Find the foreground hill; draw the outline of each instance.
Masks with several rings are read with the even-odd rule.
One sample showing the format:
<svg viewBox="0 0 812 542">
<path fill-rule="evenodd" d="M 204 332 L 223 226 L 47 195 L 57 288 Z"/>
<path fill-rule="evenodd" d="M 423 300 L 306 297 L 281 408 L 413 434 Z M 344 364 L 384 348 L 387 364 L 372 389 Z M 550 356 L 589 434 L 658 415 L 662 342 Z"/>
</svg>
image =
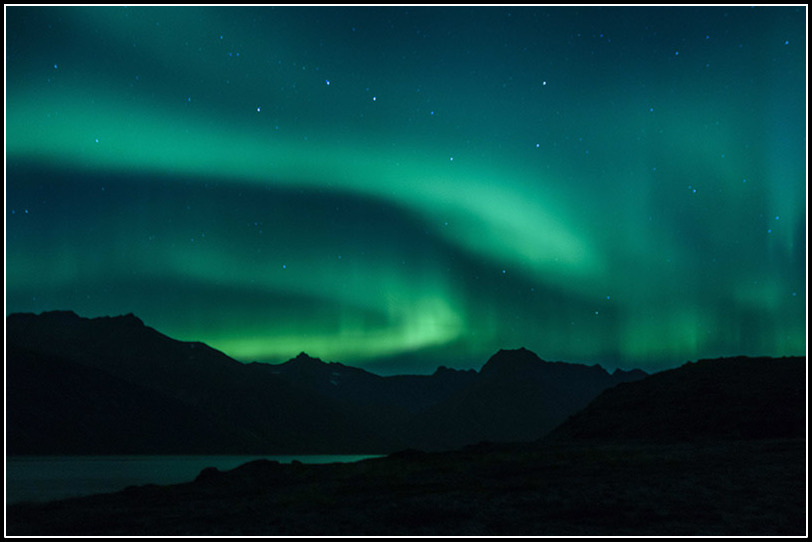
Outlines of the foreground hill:
<svg viewBox="0 0 812 542">
<path fill-rule="evenodd" d="M 619 385 L 603 392 L 584 409 L 574 415 L 550 434 L 548 438 L 569 439 L 587 439 L 692 440 L 724 438 L 731 439 L 798 438 L 806 435 L 806 357 L 758 358 L 737 357 L 702 360 L 652 375 L 641 381 Z"/>
<path fill-rule="evenodd" d="M 201 343 L 176 341 L 147 326 L 134 315 L 88 319 L 69 312 L 11 315 L 6 318 L 7 444 L 8 454 L 320 454 L 378 454 L 409 448 L 438 451 L 483 441 L 534 441 L 608 387 L 646 376 L 642 371 L 609 373 L 597 366 L 544 362 L 527 349 L 499 351 L 479 372 L 440 368 L 432 375 L 383 377 L 337 363 L 326 363 L 303 354 L 283 364 L 241 363 Z"/>
<path fill-rule="evenodd" d="M 309 465 L 256 461 L 226 472 L 205 468 L 194 482 L 169 486 L 141 486 L 115 493 L 35 505 L 15 505 L 7 508 L 7 533 L 13 535 L 491 535 L 735 536 L 806 535 L 806 440 L 804 399 L 806 387 L 805 359 L 740 359 L 706 360 L 607 391 L 545 439 L 524 444 L 483 444 L 441 453 L 403 452 L 351 464 Z"/>
</svg>

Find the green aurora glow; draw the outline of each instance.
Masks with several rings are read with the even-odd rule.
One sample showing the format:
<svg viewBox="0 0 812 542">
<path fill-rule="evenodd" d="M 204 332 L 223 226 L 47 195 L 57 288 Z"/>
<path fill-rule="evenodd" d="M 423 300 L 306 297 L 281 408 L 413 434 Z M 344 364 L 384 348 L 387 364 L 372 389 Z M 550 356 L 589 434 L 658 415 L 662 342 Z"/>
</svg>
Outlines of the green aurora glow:
<svg viewBox="0 0 812 542">
<path fill-rule="evenodd" d="M 544 358 L 655 370 L 698 358 L 728 355 L 791 355 L 806 351 L 805 6 L 776 8 L 141 8 L 6 8 L 6 313 L 68 309 L 86 317 L 134 312 L 147 324 L 177 339 L 202 341 L 240 360 L 283 361 L 300 352 L 384 372 L 427 372 L 439 365 L 477 368 L 498 348 L 528 347 Z"/>
</svg>

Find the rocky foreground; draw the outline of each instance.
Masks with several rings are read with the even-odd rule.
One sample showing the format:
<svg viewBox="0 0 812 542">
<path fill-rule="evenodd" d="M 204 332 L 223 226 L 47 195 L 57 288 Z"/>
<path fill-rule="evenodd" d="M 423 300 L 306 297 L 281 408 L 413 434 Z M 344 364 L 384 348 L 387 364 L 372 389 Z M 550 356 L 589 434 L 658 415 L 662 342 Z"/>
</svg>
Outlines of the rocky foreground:
<svg viewBox="0 0 812 542">
<path fill-rule="evenodd" d="M 39 504 L 22 504 L 7 507 L 7 535 L 543 535 L 804 535 L 806 531 L 806 439 L 772 439 L 766 440 L 665 443 L 545 442 L 522 445 L 479 445 L 459 451 L 439 453 L 405 452 L 351 464 L 310 465 L 255 461 L 228 472 L 205 468 L 194 482 L 178 485 L 133 487 L 117 493 Z"/>
<path fill-rule="evenodd" d="M 596 535 L 769 536 L 806 534 L 806 358 L 739 358 L 699 361 L 610 388 L 542 439 L 522 444 L 479 444 L 454 451 L 434 452 L 407 451 L 350 464 L 310 465 L 255 461 L 226 472 L 205 468 L 195 481 L 180 485 L 135 487 L 116 493 L 41 504 L 21 504 L 6 507 L 7 535 L 481 535 Z"/>
</svg>

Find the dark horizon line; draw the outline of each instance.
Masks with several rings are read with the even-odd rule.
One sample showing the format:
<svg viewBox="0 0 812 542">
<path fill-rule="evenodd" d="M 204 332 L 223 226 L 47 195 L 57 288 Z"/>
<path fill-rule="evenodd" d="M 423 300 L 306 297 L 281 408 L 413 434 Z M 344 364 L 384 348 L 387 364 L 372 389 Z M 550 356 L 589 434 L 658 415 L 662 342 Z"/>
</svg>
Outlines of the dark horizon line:
<svg viewBox="0 0 812 542">
<path fill-rule="evenodd" d="M 591 364 L 580 362 L 557 360 L 548 360 L 539 355 L 534 351 L 523 346 L 516 348 L 501 348 L 480 365 L 479 369 L 474 367 L 462 368 L 450 367 L 443 364 L 436 365 L 432 371 L 423 373 L 394 373 L 382 374 L 361 365 L 335 361 L 325 361 L 319 355 L 314 356 L 303 350 L 294 356 L 280 361 L 262 360 L 254 360 L 246 361 L 233 356 L 200 340 L 181 340 L 170 336 L 147 324 L 140 318 L 132 312 L 116 315 L 109 315 L 90 317 L 82 316 L 70 309 L 54 309 L 39 312 L 12 312 L 6 314 L 6 318 L 14 316 L 30 316 L 39 317 L 47 315 L 61 315 L 82 320 L 135 320 L 142 326 L 152 330 L 168 338 L 182 343 L 195 344 L 201 344 L 228 357 L 228 358 L 245 365 L 256 363 L 273 366 L 289 363 L 303 355 L 326 365 L 333 364 L 360 370 L 384 378 L 396 376 L 432 376 L 442 369 L 463 372 L 475 371 L 478 375 L 482 368 L 495 356 L 502 352 L 509 352 L 526 351 L 534 355 L 542 362 L 552 364 L 580 365 L 601 368 L 609 374 L 614 374 L 619 371 L 624 372 L 641 371 L 649 375 L 677 368 L 688 363 L 695 363 L 700 361 L 738 358 L 755 359 L 761 358 L 780 359 L 800 357 L 806 358 L 806 352 L 793 355 L 784 355 L 780 356 L 765 354 L 756 355 L 746 354 L 738 354 L 709 357 L 698 357 L 694 360 L 685 360 L 668 367 L 652 371 L 636 367 L 626 369 L 616 366 L 611 371 L 599 362 Z M 385 362 L 385 360 L 404 356 L 409 354 L 394 355 L 377 358 L 373 358 L 372 365 Z"/>
</svg>

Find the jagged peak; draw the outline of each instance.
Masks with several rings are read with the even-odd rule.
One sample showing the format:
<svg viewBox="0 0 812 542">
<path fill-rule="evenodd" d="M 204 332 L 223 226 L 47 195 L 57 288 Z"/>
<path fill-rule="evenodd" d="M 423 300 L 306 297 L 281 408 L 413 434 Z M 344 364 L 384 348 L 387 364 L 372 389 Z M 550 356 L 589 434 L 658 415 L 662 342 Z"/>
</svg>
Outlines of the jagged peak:
<svg viewBox="0 0 812 542">
<path fill-rule="evenodd" d="M 538 355 L 527 349 L 523 347 L 516 349 L 501 349 L 487 361 L 480 371 L 483 375 L 500 373 L 506 370 L 512 372 L 528 366 L 544 363 Z"/>
<path fill-rule="evenodd" d="M 126 313 L 128 314 L 111 317 L 104 317 L 101 319 L 105 319 L 119 323 L 134 326 L 144 327 L 145 325 L 143 321 L 132 313 Z"/>
<path fill-rule="evenodd" d="M 52 311 L 44 311 L 38 315 L 34 313 L 21 313 L 27 317 L 32 317 L 46 319 L 78 320 L 84 319 L 78 315 L 74 312 L 69 310 L 54 310 Z"/>
<path fill-rule="evenodd" d="M 435 371 L 432 376 L 436 376 L 453 374 L 470 373 L 476 373 L 475 369 L 457 369 L 451 368 L 441 365 Z"/>
<path fill-rule="evenodd" d="M 321 359 L 317 358 L 315 358 L 307 354 L 306 352 L 302 351 L 294 358 L 293 357 L 291 361 L 316 361 L 322 363 L 324 363 Z"/>
<path fill-rule="evenodd" d="M 328 364 L 320 359 L 311 356 L 304 352 L 300 352 L 296 357 L 290 359 L 282 364 L 283 365 L 293 366 L 298 367 L 318 367 L 327 366 Z"/>
<path fill-rule="evenodd" d="M 144 322 L 131 312 L 123 315 L 115 316 L 104 316 L 92 318 L 83 317 L 70 310 L 55 310 L 51 311 L 44 311 L 40 314 L 30 313 L 19 313 L 8 315 L 8 317 L 21 318 L 29 318 L 47 321 L 80 322 L 78 321 L 101 322 L 112 322 L 129 325 L 135 325 L 141 327 L 145 326 Z"/>
<path fill-rule="evenodd" d="M 539 357 L 536 353 L 523 347 L 516 349 L 501 349 L 489 359 L 480 371 L 480 374 L 488 376 L 501 375 L 519 375 L 526 371 L 536 371 L 541 368 L 552 369 L 575 368 L 609 376 L 610 373 L 599 364 L 587 365 L 579 363 L 573 363 L 558 361 L 547 361 Z"/>
<path fill-rule="evenodd" d="M 510 362 L 517 361 L 543 361 L 537 354 L 523 347 L 516 349 L 501 349 L 488 360 L 488 363 L 493 362 L 497 362 L 501 363 L 506 361 Z"/>
</svg>

